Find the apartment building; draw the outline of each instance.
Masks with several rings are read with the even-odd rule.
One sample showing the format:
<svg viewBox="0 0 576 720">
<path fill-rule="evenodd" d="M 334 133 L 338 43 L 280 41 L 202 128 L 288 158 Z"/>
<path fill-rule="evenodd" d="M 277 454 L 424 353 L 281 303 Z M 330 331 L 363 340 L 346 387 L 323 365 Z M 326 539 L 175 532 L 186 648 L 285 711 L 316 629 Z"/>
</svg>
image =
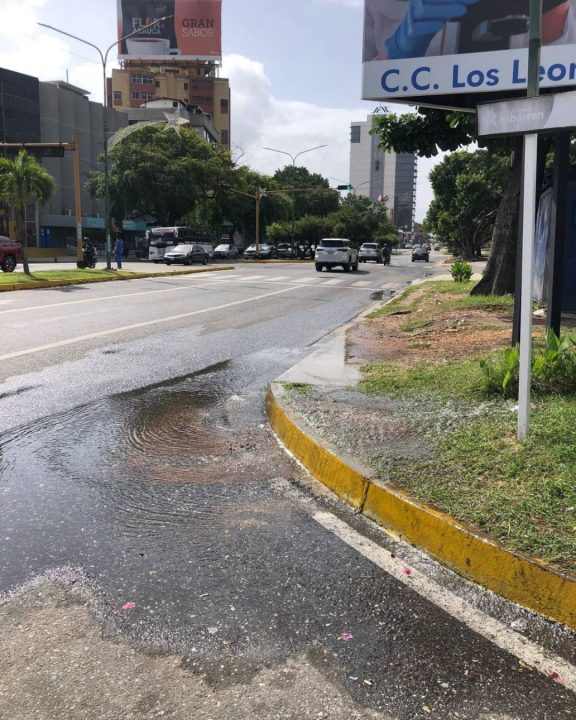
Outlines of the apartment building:
<svg viewBox="0 0 576 720">
<path fill-rule="evenodd" d="M 396 227 L 410 231 L 414 228 L 417 173 L 417 162 L 415 154 L 405 153 L 386 153 L 378 148 L 378 138 L 370 134 L 375 124 L 376 115 L 369 115 L 366 121 L 351 123 L 350 148 L 350 182 L 356 194 L 368 198 L 373 202 L 385 202 L 390 212 L 390 219 Z"/>
<path fill-rule="evenodd" d="M 169 100 L 181 102 L 195 114 L 197 110 L 207 115 L 216 129 L 218 144 L 225 148 L 230 148 L 231 101 L 229 79 L 219 77 L 219 66 L 212 62 L 191 61 L 168 64 L 148 63 L 131 61 L 124 63 L 122 68 L 113 70 L 109 88 L 109 105 L 116 110 L 125 112 L 145 107 L 148 102 L 159 100 Z"/>
</svg>

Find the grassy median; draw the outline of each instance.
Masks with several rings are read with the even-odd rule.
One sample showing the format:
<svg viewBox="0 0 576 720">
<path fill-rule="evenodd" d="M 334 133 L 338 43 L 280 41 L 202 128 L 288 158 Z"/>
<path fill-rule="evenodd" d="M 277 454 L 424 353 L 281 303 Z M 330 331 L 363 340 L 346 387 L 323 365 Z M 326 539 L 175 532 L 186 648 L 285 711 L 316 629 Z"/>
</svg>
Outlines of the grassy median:
<svg viewBox="0 0 576 720">
<path fill-rule="evenodd" d="M 68 269 L 44 271 L 34 271 L 30 276 L 22 272 L 8 273 L 0 273 L 0 290 L 4 287 L 11 287 L 19 285 L 32 285 L 37 284 L 40 288 L 48 282 L 62 285 L 121 280 L 126 280 L 143 277 L 158 277 L 162 275 L 187 274 L 200 273 L 210 271 L 203 267 L 189 268 L 182 267 L 178 269 L 168 268 L 163 272 L 148 273 L 145 269 L 137 272 L 100 269 L 87 270 L 75 269 Z M 218 266 L 218 269 L 225 269 L 225 266 Z"/>
<path fill-rule="evenodd" d="M 396 457 L 391 477 L 416 497 L 440 509 L 483 532 L 506 547 L 535 556 L 573 573 L 576 568 L 576 388 L 534 397 L 531 436 L 522 444 L 516 437 L 517 414 L 516 401 L 493 393 L 479 364 L 482 359 L 496 362 L 510 342 L 512 298 L 470 297 L 471 284 L 436 282 L 414 287 L 371 316 L 373 340 L 372 358 L 380 352 L 387 359 L 383 362 L 375 360 L 365 365 L 362 391 L 405 402 L 405 411 L 397 414 L 403 425 L 398 434 L 418 434 L 428 450 L 424 458 Z M 543 343 L 544 327 L 535 326 L 536 342 Z M 438 412 L 430 413 L 431 402 Z"/>
</svg>

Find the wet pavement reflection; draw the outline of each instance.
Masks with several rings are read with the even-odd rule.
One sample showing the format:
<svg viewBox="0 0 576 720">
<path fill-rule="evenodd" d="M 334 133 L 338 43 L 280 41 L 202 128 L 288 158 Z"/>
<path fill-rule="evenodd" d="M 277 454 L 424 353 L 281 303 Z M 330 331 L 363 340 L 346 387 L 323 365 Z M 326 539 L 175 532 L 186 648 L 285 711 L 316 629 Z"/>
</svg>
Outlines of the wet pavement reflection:
<svg viewBox="0 0 576 720">
<path fill-rule="evenodd" d="M 550 697 L 548 680 L 518 666 L 514 660 L 406 589 L 314 522 L 286 488 L 301 472 L 280 449 L 266 427 L 263 412 L 263 386 L 269 369 L 250 358 L 222 364 L 169 383 L 113 397 L 25 426 L 0 437 L 0 593 L 52 568 L 80 568 L 97 590 L 107 631 L 140 647 L 181 653 L 187 668 L 212 683 L 242 682 L 261 669 L 303 652 L 319 668 L 335 677 L 357 701 L 375 708 L 395 709 L 398 719 L 420 717 L 423 696 L 445 710 L 443 717 L 478 718 L 477 709 L 483 704 L 527 718 L 563 716 L 574 707 L 571 695 L 560 690 Z M 355 642 L 341 642 L 342 633 L 351 633 Z M 237 676 L 229 674 L 231 657 Z M 130 613 L 121 610 L 132 602 Z"/>
</svg>

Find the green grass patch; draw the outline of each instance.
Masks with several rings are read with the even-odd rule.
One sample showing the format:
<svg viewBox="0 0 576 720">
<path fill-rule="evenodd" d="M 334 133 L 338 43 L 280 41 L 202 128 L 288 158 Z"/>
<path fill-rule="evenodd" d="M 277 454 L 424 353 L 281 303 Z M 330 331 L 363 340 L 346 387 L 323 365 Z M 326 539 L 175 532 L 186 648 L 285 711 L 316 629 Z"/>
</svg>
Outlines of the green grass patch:
<svg viewBox="0 0 576 720">
<path fill-rule="evenodd" d="M 457 283 L 450 281 L 433 281 L 411 287 L 383 307 L 368 316 L 369 319 L 376 319 L 380 317 L 392 315 L 401 312 L 407 312 L 411 313 L 421 311 L 427 316 L 431 313 L 435 315 L 448 310 L 471 310 L 478 309 L 511 315 L 513 311 L 513 296 L 475 296 L 469 295 L 476 283 L 472 282 Z M 457 297 L 442 297 L 447 295 Z"/>
<path fill-rule="evenodd" d="M 488 534 L 506 547 L 541 558 L 571 572 L 576 572 L 576 423 L 576 399 L 553 397 L 538 404 L 533 414 L 533 424 L 529 439 L 521 444 L 516 439 L 516 413 L 499 413 L 487 420 L 467 421 L 465 426 L 449 434 L 440 440 L 430 460 L 403 462 L 395 468 L 396 480 L 421 500 L 435 505 L 442 510 Z"/>
<path fill-rule="evenodd" d="M 433 321 L 420 318 L 408 321 L 399 327 L 402 332 L 410 333 L 428 327 L 433 324 Z"/>
<path fill-rule="evenodd" d="M 297 392 L 304 395 L 312 393 L 313 389 L 313 385 L 306 383 L 297 383 L 289 382 L 287 383 L 283 383 L 283 387 L 290 392 Z"/>
<path fill-rule="evenodd" d="M 433 396 L 448 399 L 456 397 L 465 398 L 481 398 L 484 393 L 484 377 L 477 358 L 473 358 L 462 361 L 447 363 L 424 362 L 413 366 L 397 363 L 375 363 L 361 368 L 364 375 L 359 388 L 368 394 L 380 394 L 396 397 L 404 397 Z"/>
<path fill-rule="evenodd" d="M 16 273 L 0 273 L 0 285 L 15 285 L 24 283 L 54 281 L 58 282 L 67 281 L 81 281 L 89 279 L 113 279 L 117 277 L 121 277 L 128 278 L 133 277 L 136 273 L 126 271 L 88 270 L 73 269 L 71 270 L 63 270 L 45 271 L 33 272 L 30 276 L 20 272 Z"/>
</svg>

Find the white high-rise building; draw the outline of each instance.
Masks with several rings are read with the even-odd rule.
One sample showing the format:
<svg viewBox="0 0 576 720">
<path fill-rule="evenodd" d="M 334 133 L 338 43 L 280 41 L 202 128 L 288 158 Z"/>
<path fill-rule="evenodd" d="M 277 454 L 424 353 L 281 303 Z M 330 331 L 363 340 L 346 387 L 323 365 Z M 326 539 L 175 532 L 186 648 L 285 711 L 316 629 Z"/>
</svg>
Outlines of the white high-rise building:
<svg viewBox="0 0 576 720">
<path fill-rule="evenodd" d="M 387 153 L 378 148 L 378 137 L 369 133 L 374 127 L 376 115 L 369 115 L 365 122 L 353 122 L 351 126 L 350 181 L 356 195 L 367 197 L 373 202 L 385 202 L 390 212 L 390 218 L 395 226 L 410 232 L 414 229 L 417 173 L 417 164 L 416 155 L 409 153 Z"/>
</svg>

